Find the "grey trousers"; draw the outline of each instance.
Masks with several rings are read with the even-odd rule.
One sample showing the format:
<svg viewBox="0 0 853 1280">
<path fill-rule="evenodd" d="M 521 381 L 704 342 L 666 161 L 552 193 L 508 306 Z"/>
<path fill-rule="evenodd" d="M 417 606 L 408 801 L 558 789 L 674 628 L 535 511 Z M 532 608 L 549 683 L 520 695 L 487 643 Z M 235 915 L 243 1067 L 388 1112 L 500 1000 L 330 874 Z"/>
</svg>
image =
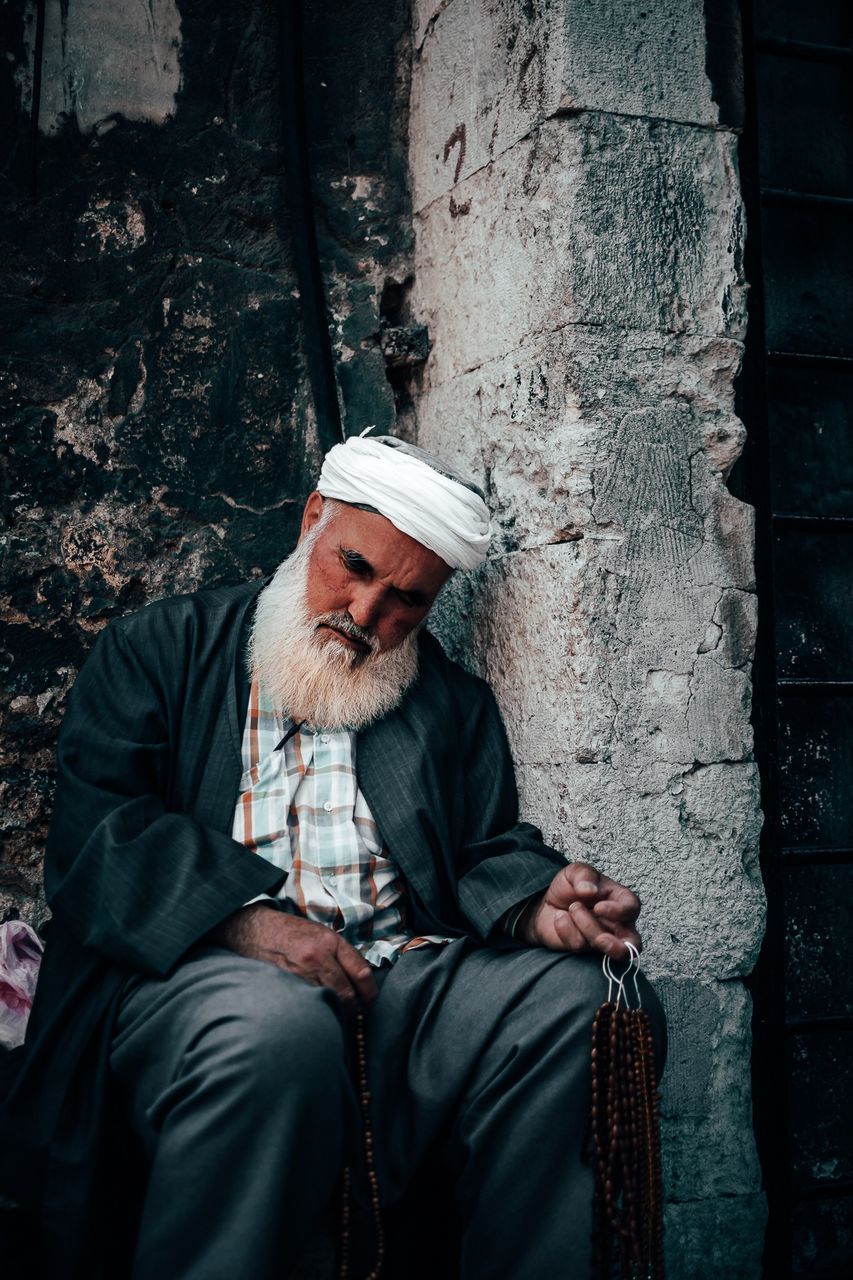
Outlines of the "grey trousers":
<svg viewBox="0 0 853 1280">
<path fill-rule="evenodd" d="M 286 1275 L 336 1194 L 341 1166 L 361 1150 L 348 1041 L 335 996 L 273 967 L 217 948 L 197 949 L 167 979 L 132 978 L 124 994 L 110 1061 L 134 1130 L 141 1140 L 150 1166 L 132 1280 L 278 1280 Z M 451 1171 L 463 1227 L 462 1280 L 589 1280 L 592 1173 L 580 1155 L 589 1102 L 589 1046 L 592 1017 L 607 995 L 599 961 L 508 944 L 489 948 L 462 940 L 407 952 L 382 977 L 380 995 L 369 1011 L 367 1029 L 372 1121 L 383 1204 L 399 1200 L 424 1156 L 438 1152 Z M 643 983 L 643 1001 L 652 1016 L 662 1066 L 665 1025 L 652 989 Z"/>
</svg>

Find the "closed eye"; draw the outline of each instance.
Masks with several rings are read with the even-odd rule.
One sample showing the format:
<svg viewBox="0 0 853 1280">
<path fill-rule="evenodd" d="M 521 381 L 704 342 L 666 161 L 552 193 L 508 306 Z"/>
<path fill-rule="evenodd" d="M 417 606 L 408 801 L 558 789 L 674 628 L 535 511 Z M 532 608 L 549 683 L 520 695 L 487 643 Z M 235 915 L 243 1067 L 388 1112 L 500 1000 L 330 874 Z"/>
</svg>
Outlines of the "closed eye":
<svg viewBox="0 0 853 1280">
<path fill-rule="evenodd" d="M 359 577 L 366 578 L 372 577 L 374 571 L 372 565 L 357 551 L 347 548 L 340 548 L 340 555 L 341 561 L 348 572 Z M 432 604 L 430 598 L 417 590 L 412 592 L 393 588 L 395 596 L 408 608 L 414 609 L 427 608 Z"/>
<path fill-rule="evenodd" d="M 369 576 L 372 572 L 372 568 L 368 561 L 357 552 L 349 549 L 341 548 L 341 559 L 348 571 L 359 576 Z"/>
<path fill-rule="evenodd" d="M 421 593 L 417 592 L 409 592 L 396 590 L 396 594 L 403 604 L 410 608 L 420 608 L 429 605 L 429 599 Z"/>
</svg>

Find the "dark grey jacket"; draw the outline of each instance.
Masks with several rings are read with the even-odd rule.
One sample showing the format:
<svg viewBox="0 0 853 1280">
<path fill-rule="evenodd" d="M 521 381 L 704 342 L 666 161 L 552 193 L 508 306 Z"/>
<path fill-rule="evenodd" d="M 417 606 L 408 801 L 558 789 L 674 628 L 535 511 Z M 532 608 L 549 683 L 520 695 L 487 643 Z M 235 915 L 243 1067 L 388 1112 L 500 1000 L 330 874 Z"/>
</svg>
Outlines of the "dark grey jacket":
<svg viewBox="0 0 853 1280">
<path fill-rule="evenodd" d="M 121 1275 L 117 1256 L 105 1263 L 103 1246 L 118 1230 L 125 1193 L 116 1202 L 109 1152 L 129 1140 L 112 1108 L 107 1059 L 113 1015 L 122 984 L 130 971 L 164 976 L 207 931 L 250 898 L 279 888 L 282 871 L 229 837 L 242 768 L 241 742 L 248 692 L 243 656 L 249 621 L 261 582 L 158 602 L 109 626 L 101 635 L 74 686 L 60 739 L 58 794 L 45 865 L 46 890 L 53 917 L 21 1070 L 6 1112 L 3 1152 L 14 1155 L 16 1192 L 25 1183 L 40 1215 L 48 1276 Z M 519 823 L 512 763 L 499 713 L 488 686 L 447 659 L 434 637 L 421 633 L 418 677 L 397 710 L 358 735 L 357 777 L 384 840 L 408 885 L 414 932 L 487 936 L 510 906 L 547 885 L 563 860 L 529 824 Z"/>
</svg>

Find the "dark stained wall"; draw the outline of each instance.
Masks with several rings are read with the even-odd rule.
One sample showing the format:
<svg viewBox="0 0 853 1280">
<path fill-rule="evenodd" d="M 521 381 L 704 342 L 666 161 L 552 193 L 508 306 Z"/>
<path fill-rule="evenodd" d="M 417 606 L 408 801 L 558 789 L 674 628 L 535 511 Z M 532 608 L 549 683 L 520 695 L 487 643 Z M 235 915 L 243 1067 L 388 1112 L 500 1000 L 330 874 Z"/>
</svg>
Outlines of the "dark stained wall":
<svg viewBox="0 0 853 1280">
<path fill-rule="evenodd" d="M 269 0 L 217 3 L 177 0 L 179 85 L 171 114 L 161 123 L 115 113 L 93 125 L 70 111 L 50 133 L 44 104 L 55 102 L 56 50 L 65 50 L 64 83 L 75 84 L 73 6 L 47 3 L 41 130 L 33 141 L 30 126 L 37 5 L 20 1 L 4 6 L 2 20 L 12 57 L 2 68 L 3 151 L 0 220 L 3 343 L 0 389 L 4 444 L 1 694 L 3 766 L 0 912 L 41 920 L 40 869 L 53 787 L 53 751 L 67 693 L 91 643 L 109 619 L 158 597 L 267 574 L 290 548 L 319 457 L 281 141 L 277 6 Z M 405 305 L 410 249 L 405 147 L 409 7 L 401 0 L 306 0 L 304 25 L 306 113 L 319 241 L 345 429 L 393 423 L 396 397 L 405 405 L 405 376 L 386 377 L 382 329 L 397 322 Z M 103 24 L 92 23 L 91 40 L 112 43 L 111 75 L 122 78 L 122 33 L 110 27 L 110 2 L 103 0 Z M 145 91 L 128 82 L 128 99 Z M 171 6 L 150 6 L 155 19 Z M 97 19 L 97 3 L 81 7 Z"/>
</svg>

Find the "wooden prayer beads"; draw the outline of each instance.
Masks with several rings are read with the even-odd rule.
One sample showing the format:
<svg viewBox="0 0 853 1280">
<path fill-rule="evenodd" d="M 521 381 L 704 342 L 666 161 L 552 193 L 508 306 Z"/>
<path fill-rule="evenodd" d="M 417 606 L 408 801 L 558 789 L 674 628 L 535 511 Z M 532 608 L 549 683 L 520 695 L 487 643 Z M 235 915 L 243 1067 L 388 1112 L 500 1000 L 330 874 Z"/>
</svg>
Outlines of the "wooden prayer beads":
<svg viewBox="0 0 853 1280">
<path fill-rule="evenodd" d="M 385 1241 L 377 1174 L 375 1170 L 373 1137 L 370 1116 L 370 1094 L 367 1084 L 365 1025 L 363 1012 L 358 1012 L 356 1019 L 355 1047 L 356 1061 L 356 1081 L 361 1112 L 364 1149 L 364 1163 L 370 1197 L 376 1244 L 376 1257 L 374 1265 L 364 1280 L 380 1280 L 384 1261 Z M 352 1172 L 349 1168 L 344 1168 L 342 1180 L 339 1230 L 339 1257 L 338 1274 L 339 1280 L 350 1280 L 349 1257 L 352 1208 L 351 1204 Z"/>
<path fill-rule="evenodd" d="M 593 1272 L 596 1280 L 664 1280 L 663 1231 L 658 1095 L 655 1081 L 653 1036 L 649 1016 L 642 1008 L 628 1009 L 619 1005 L 622 988 L 620 983 L 616 1003 L 609 1000 L 598 1009 L 592 1026 L 592 1092 L 590 1128 L 594 1174 L 593 1220 Z"/>
<path fill-rule="evenodd" d="M 598 1009 L 593 1022 L 591 1066 L 592 1086 L 590 1130 L 594 1171 L 593 1221 L 593 1273 L 596 1280 L 664 1280 L 662 1187 L 658 1092 L 656 1088 L 653 1035 L 650 1019 L 642 1008 L 629 1009 L 620 1005 L 623 987 L 619 982 L 616 1002 L 609 1000 Z M 358 1013 L 356 1023 L 356 1080 L 362 1119 L 364 1160 L 376 1240 L 376 1262 L 364 1280 L 381 1280 L 385 1251 L 385 1240 L 375 1162 L 367 1082 L 364 1014 Z M 349 1252 L 351 1224 L 352 1170 L 343 1171 L 339 1237 L 339 1280 L 350 1280 Z"/>
</svg>

